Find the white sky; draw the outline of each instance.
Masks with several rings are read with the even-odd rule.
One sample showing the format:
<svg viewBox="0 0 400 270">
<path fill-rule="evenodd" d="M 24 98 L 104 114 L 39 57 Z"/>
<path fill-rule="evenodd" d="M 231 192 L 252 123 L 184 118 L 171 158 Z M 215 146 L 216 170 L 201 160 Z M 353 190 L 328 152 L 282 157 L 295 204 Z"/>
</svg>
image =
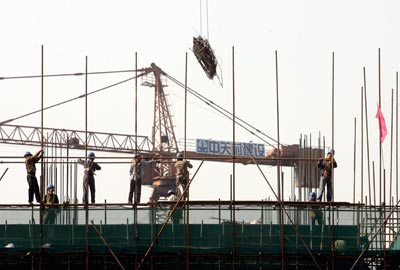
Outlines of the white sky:
<svg viewBox="0 0 400 270">
<path fill-rule="evenodd" d="M 395 77 L 400 65 L 400 40 L 398 34 L 400 2 L 396 1 L 263 1 L 209 1 L 208 37 L 221 66 L 224 84 L 222 89 L 216 81 L 209 81 L 191 51 L 192 38 L 200 33 L 207 38 L 205 8 L 203 0 L 202 27 L 200 27 L 200 1 L 98 1 L 5 1 L 0 10 L 0 23 L 2 30 L 0 77 L 41 74 L 41 45 L 44 45 L 45 74 L 83 72 L 87 55 L 89 71 L 103 71 L 133 69 L 135 62 L 134 54 L 138 52 L 138 67 L 149 67 L 152 61 L 173 77 L 184 83 L 185 53 L 188 53 L 188 86 L 220 105 L 230 110 L 232 106 L 232 46 L 235 52 L 235 68 L 236 114 L 269 135 L 276 137 L 275 49 L 278 54 L 281 141 L 286 144 L 297 144 L 301 134 L 311 134 L 315 146 L 319 132 L 326 137 L 327 146 L 331 146 L 331 123 L 332 53 L 335 52 L 335 147 L 338 166 L 336 171 L 335 201 L 352 201 L 354 117 L 357 117 L 357 137 L 360 141 L 360 89 L 363 84 L 363 66 L 367 73 L 368 114 L 371 161 L 379 168 L 378 125 L 375 115 L 378 101 L 378 48 L 381 48 L 382 110 L 386 118 L 389 134 L 383 146 L 385 168 L 389 179 L 390 160 L 390 123 L 391 89 L 396 87 Z M 134 134 L 134 83 L 131 82 L 89 97 L 89 130 Z M 40 79 L 0 81 L 0 122 L 40 108 Z M 217 140 L 232 140 L 232 124 L 208 109 L 191 97 L 189 101 L 187 135 L 189 139 L 210 138 Z M 229 178 L 233 166 L 206 162 L 195 179 L 191 191 L 191 199 L 229 199 Z M 127 164 L 118 166 L 103 165 L 103 170 L 96 175 L 97 201 L 126 202 L 129 185 Z M 256 166 L 236 165 L 237 199 L 256 200 L 273 196 Z M 0 174 L 9 166 L 9 170 L 0 184 L 0 203 L 26 203 L 28 186 L 26 182 L 24 165 L 0 164 Z M 80 100 L 45 112 L 44 119 L 46 127 L 84 130 L 84 102 Z M 84 94 L 84 77 L 69 78 L 50 78 L 45 80 L 45 106 Z M 151 88 L 139 87 L 139 134 L 151 136 L 153 93 Z M 170 82 L 167 90 L 174 117 L 175 131 L 178 139 L 183 138 L 183 90 Z M 126 79 L 129 75 L 89 76 L 89 91 Z M 22 156 L 26 149 L 35 152 L 36 148 L 1 144 L 0 156 Z M 10 123 L 23 125 L 40 126 L 40 114 Z M 246 142 L 259 140 L 237 128 L 236 140 Z M 262 167 L 272 185 L 276 184 L 274 167 Z M 357 194 L 360 194 L 360 168 L 357 172 Z M 142 202 L 151 191 L 144 187 Z M 81 200 L 81 174 L 80 170 L 78 196 Z M 285 197 L 289 196 L 290 183 L 287 184 Z M 364 181 L 367 173 L 365 158 L 364 165 Z M 290 171 L 286 170 L 286 179 L 290 179 Z M 360 154 L 358 150 L 357 167 L 360 163 Z"/>
</svg>

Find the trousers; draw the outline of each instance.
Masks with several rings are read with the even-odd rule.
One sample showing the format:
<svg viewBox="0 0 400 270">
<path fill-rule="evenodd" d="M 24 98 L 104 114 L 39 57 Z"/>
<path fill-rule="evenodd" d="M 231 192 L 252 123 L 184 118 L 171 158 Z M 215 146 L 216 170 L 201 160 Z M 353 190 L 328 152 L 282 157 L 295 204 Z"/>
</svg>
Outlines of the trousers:
<svg viewBox="0 0 400 270">
<path fill-rule="evenodd" d="M 27 177 L 27 181 L 29 186 L 28 193 L 28 202 L 31 203 L 32 203 L 34 195 L 35 195 L 36 200 L 39 204 L 40 202 L 40 193 L 37 179 L 35 175 L 32 175 L 28 174 Z"/>
<path fill-rule="evenodd" d="M 83 200 L 82 198 L 83 203 L 87 203 L 88 201 L 88 191 L 90 187 L 91 203 L 95 203 L 95 180 L 93 175 L 85 173 L 83 180 Z"/>
<path fill-rule="evenodd" d="M 329 175 L 327 176 L 322 176 L 320 177 L 319 194 L 318 198 L 321 202 L 322 200 L 323 195 L 326 185 L 327 190 L 326 197 L 327 195 L 327 200 L 329 203 L 332 199 L 332 189 L 331 176 Z"/>
<path fill-rule="evenodd" d="M 141 193 L 141 189 L 142 181 L 141 179 L 137 179 L 137 183 L 134 178 L 131 178 L 130 183 L 130 189 L 128 198 L 128 202 L 132 202 L 133 195 L 135 195 L 135 203 L 140 203 Z M 137 191 L 136 188 L 136 186 L 137 187 Z M 136 193 L 135 191 L 136 190 Z"/>
</svg>

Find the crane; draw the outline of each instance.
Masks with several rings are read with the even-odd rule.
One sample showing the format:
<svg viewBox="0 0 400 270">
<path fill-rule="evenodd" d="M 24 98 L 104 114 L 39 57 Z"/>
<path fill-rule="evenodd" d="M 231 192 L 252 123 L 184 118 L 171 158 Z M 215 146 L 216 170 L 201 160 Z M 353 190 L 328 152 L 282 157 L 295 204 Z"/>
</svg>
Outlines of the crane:
<svg viewBox="0 0 400 270">
<path fill-rule="evenodd" d="M 167 86 L 164 77 L 172 78 L 156 65 L 152 63 L 150 68 L 141 69 L 142 73 L 138 77 L 146 77 L 141 85 L 154 88 L 154 107 L 153 124 L 151 137 L 138 135 L 109 133 L 92 131 L 87 131 L 87 140 L 85 136 L 86 132 L 72 129 L 44 128 L 9 124 L 13 119 L 0 123 L 0 143 L 9 144 L 41 146 L 42 130 L 46 137 L 45 146 L 70 149 L 85 149 L 85 143 L 88 150 L 115 153 L 133 153 L 138 152 L 142 155 L 144 160 L 153 160 L 153 162 L 145 162 L 145 179 L 142 180 L 142 184 L 152 186 L 153 190 L 150 200 L 156 201 L 170 189 L 175 189 L 175 169 L 173 161 L 179 150 L 167 99 L 163 88 Z M 190 150 L 185 153 L 187 159 L 198 160 L 205 160 L 219 162 L 235 162 L 245 164 L 254 163 L 248 156 L 237 156 L 234 161 L 232 156 L 227 155 L 200 153 L 194 150 Z M 297 165 L 292 160 L 300 156 L 299 145 L 281 145 L 281 166 L 293 167 Z M 274 148 L 261 157 L 256 158 L 258 164 L 277 166 L 277 149 Z"/>
</svg>

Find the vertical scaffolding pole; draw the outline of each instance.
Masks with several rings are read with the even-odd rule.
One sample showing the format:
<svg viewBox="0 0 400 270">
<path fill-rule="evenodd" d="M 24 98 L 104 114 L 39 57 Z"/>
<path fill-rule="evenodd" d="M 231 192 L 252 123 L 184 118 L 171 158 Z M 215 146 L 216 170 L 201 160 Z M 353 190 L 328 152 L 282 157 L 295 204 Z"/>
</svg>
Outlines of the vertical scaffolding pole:
<svg viewBox="0 0 400 270">
<path fill-rule="evenodd" d="M 138 103 L 137 98 L 138 95 L 137 90 L 137 52 L 135 52 L 135 102 L 135 129 L 135 156 L 137 153 L 137 130 L 138 126 L 137 119 L 138 110 L 137 107 Z M 137 195 L 138 188 L 137 183 L 137 179 L 135 179 L 134 208 L 134 223 L 135 237 L 134 235 L 135 240 L 138 240 L 138 230 L 137 211 L 137 207 L 138 199 L 137 201 L 138 193 Z"/>
<path fill-rule="evenodd" d="M 186 160 L 186 146 L 187 132 L 186 134 L 187 128 L 187 75 L 188 55 L 186 51 L 185 60 L 185 94 L 184 115 L 184 160 Z M 186 223 L 187 227 L 186 232 L 186 269 L 189 270 L 190 268 L 190 248 L 189 250 L 190 244 L 190 234 L 189 213 L 190 215 L 189 207 L 190 203 L 186 204 L 186 217 L 187 221 Z M 190 195 L 189 190 L 191 189 L 188 189 L 186 195 L 187 193 L 187 199 L 189 202 L 189 197 Z"/>
<path fill-rule="evenodd" d="M 88 97 L 87 93 L 88 89 L 88 58 L 86 55 L 85 60 L 85 159 L 87 163 L 87 154 L 88 148 L 87 150 L 88 142 Z M 84 203 L 85 203 L 85 252 L 85 262 L 86 270 L 89 270 L 89 225 L 88 227 L 89 219 L 89 213 L 88 204 L 89 194 L 82 194 L 84 195 L 86 199 Z M 88 192 L 87 189 L 86 192 Z"/>
<path fill-rule="evenodd" d="M 379 203 L 382 203 L 382 144 L 380 138 L 379 139 L 379 185 Z M 379 100 L 378 105 L 380 109 L 382 109 L 381 106 L 381 65 L 380 60 L 381 62 L 380 51 L 380 47 L 378 50 L 378 89 L 379 91 L 378 96 Z"/>
<path fill-rule="evenodd" d="M 283 185 L 281 188 L 281 166 L 280 162 L 281 157 L 280 144 L 280 137 L 279 118 L 280 120 L 279 113 L 279 91 L 278 68 L 278 57 L 277 50 L 275 50 L 275 71 L 276 93 L 276 99 L 277 121 L 277 138 L 278 146 L 277 144 L 278 153 L 277 178 L 278 196 L 278 200 L 283 202 L 282 203 L 281 208 L 279 213 L 280 217 L 281 229 L 281 255 L 282 253 L 281 262 L 281 269 L 284 270 L 285 268 L 285 250 L 284 239 L 285 241 L 284 234 L 284 218 L 283 207 L 284 209 L 283 200 Z"/>
<path fill-rule="evenodd" d="M 383 219 L 386 220 L 386 223 L 384 220 L 383 225 L 383 233 L 381 234 L 382 236 L 383 243 L 384 261 L 384 269 L 386 270 L 387 258 L 386 246 L 387 234 L 387 222 L 388 220 L 390 223 L 390 220 L 386 219 L 386 207 L 385 203 L 386 185 L 386 171 L 387 170 L 383 169 L 383 179 L 384 187 L 383 192 L 384 196 L 383 203 Z"/>
<path fill-rule="evenodd" d="M 371 204 L 371 196 L 372 198 L 371 190 L 371 186 L 370 167 L 370 160 L 369 141 L 369 137 L 368 118 L 368 107 L 367 98 L 366 75 L 366 71 L 364 66 L 363 68 L 364 90 L 365 119 L 366 137 L 367 157 L 367 167 L 369 188 L 370 206 Z M 375 181 L 373 182 L 374 200 L 374 205 L 376 205 L 375 194 Z M 363 198 L 361 198 L 361 201 L 363 201 Z"/>
<path fill-rule="evenodd" d="M 372 161 L 372 165 L 373 177 L 373 188 L 374 186 L 373 190 L 374 206 L 376 206 L 376 190 L 375 186 L 376 188 L 375 177 L 375 165 L 374 161 Z M 376 211 L 373 212 L 376 214 Z"/>
<path fill-rule="evenodd" d="M 363 200 L 363 192 L 364 186 L 363 188 L 364 182 L 363 178 L 364 176 L 364 158 L 363 160 L 364 154 L 364 144 L 363 146 L 364 140 L 364 97 L 363 87 L 361 87 L 361 161 L 360 159 L 361 165 L 360 164 L 361 174 L 360 180 L 361 188 L 361 193 L 360 200 L 358 201 L 362 202 Z M 371 190 L 370 184 L 369 183 L 369 193 Z"/>
<path fill-rule="evenodd" d="M 354 143 L 353 162 L 353 205 L 355 202 L 355 196 L 356 178 L 356 134 L 357 129 L 356 122 L 356 118 L 354 118 Z M 354 215 L 353 216 L 354 218 Z M 353 222 L 354 224 L 354 221 Z"/>
<path fill-rule="evenodd" d="M 72 194 L 72 185 L 70 185 L 70 180 L 69 182 L 70 177 L 69 166 L 70 168 L 69 161 L 69 136 L 67 132 L 65 133 L 66 139 L 66 173 L 67 191 L 67 203 L 69 203 L 71 202 Z"/>
<path fill-rule="evenodd" d="M 39 269 L 41 270 L 42 268 L 42 263 L 43 257 L 42 253 L 43 233 L 43 215 L 44 205 L 42 201 L 43 196 L 44 166 L 43 159 L 41 159 L 41 166 L 40 187 L 40 224 L 39 255 Z M 44 47 L 42 44 L 41 49 L 41 149 L 43 149 L 44 145 L 43 124 L 44 126 Z"/>
<path fill-rule="evenodd" d="M 332 136 L 332 149 L 334 149 L 334 92 L 334 88 L 335 76 L 334 78 L 335 72 L 335 65 L 334 51 L 332 54 Z M 334 240 L 334 220 L 332 220 L 332 224 L 331 230 L 332 234 L 332 241 L 331 245 L 332 245 L 331 249 L 332 259 L 332 270 L 336 269 L 335 268 L 335 261 Z M 334 166 L 332 166 L 331 185 L 332 183 L 332 200 L 334 200 L 334 194 L 335 196 L 334 187 L 334 183 L 335 177 L 334 170 Z M 334 218 L 334 213 L 332 210 L 332 219 Z M 332 165 L 333 163 L 333 155 L 332 157 Z"/>
<path fill-rule="evenodd" d="M 398 135 L 399 137 L 398 130 L 398 121 L 399 123 L 398 114 L 398 72 L 396 72 L 396 156 L 396 167 L 395 165 L 396 171 L 396 202 L 399 200 L 398 195 L 398 188 L 399 190 L 398 183 Z"/>
<path fill-rule="evenodd" d="M 390 170 L 389 175 L 390 173 L 389 180 L 389 205 L 391 205 L 392 191 L 392 181 L 393 155 L 393 120 L 394 114 L 393 116 L 394 107 L 394 103 L 393 105 L 394 99 L 394 89 L 392 89 L 391 98 L 391 134 L 390 153 Z"/>
<path fill-rule="evenodd" d="M 232 227 L 232 268 L 233 270 L 235 269 L 236 255 L 236 231 L 235 208 L 235 192 L 234 194 L 235 188 L 235 180 L 236 148 L 236 140 L 235 135 L 236 137 L 235 128 L 236 121 L 235 106 L 235 60 L 234 47 L 232 47 L 232 110 L 233 114 L 232 123 L 232 134 L 233 142 L 232 161 L 233 159 L 232 167 L 233 171 L 232 176 L 232 186 L 233 194 L 232 199 L 233 197 L 232 210 L 232 214 L 233 218 Z"/>
</svg>

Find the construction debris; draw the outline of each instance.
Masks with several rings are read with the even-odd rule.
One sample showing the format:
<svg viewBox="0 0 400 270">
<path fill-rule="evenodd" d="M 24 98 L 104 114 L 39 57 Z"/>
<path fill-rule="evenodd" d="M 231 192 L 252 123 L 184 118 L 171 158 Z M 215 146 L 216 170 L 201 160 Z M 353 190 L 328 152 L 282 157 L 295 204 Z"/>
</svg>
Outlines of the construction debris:
<svg viewBox="0 0 400 270">
<path fill-rule="evenodd" d="M 216 74 L 217 61 L 213 51 L 207 39 L 204 39 L 200 36 L 196 37 L 193 37 L 193 51 L 196 57 L 209 79 L 213 79 Z"/>
</svg>

